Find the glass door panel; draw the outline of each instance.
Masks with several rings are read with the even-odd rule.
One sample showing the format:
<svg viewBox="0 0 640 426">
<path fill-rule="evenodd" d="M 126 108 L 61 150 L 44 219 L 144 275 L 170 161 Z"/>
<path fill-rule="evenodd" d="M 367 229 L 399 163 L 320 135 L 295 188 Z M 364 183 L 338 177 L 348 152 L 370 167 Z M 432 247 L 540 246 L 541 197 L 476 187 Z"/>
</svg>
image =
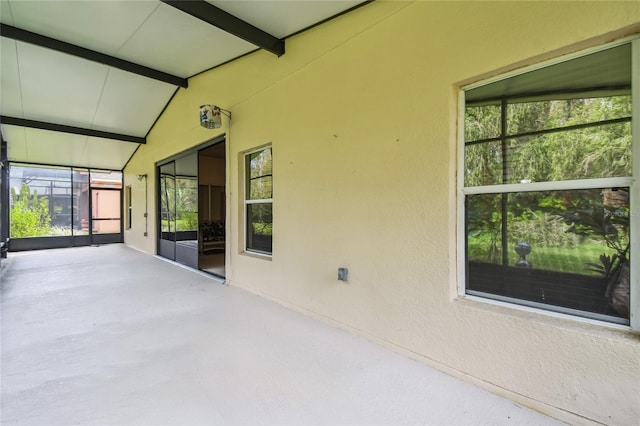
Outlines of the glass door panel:
<svg viewBox="0 0 640 426">
<path fill-rule="evenodd" d="M 197 153 L 196 153 L 175 160 L 175 209 L 176 260 L 189 266 L 196 268 L 198 267 L 198 170 Z"/>
<path fill-rule="evenodd" d="M 119 233 L 121 226 L 121 191 L 112 189 L 92 189 L 92 230 L 93 234 L 100 234 Z"/>
<path fill-rule="evenodd" d="M 170 162 L 159 167 L 159 189 L 160 193 L 158 199 L 160 204 L 158 209 L 159 215 L 159 226 L 160 230 L 158 252 L 162 256 L 175 261 L 175 241 L 176 223 L 175 188 L 175 162 Z"/>
<path fill-rule="evenodd" d="M 115 171 L 97 171 L 91 170 L 89 176 L 89 182 L 91 197 L 91 241 L 95 244 L 122 242 L 122 207 L 121 203 L 122 193 L 122 173 Z"/>
<path fill-rule="evenodd" d="M 89 190 L 89 171 L 85 169 L 75 169 L 74 167 L 72 176 L 73 188 L 72 186 L 73 199 L 72 203 L 73 219 L 72 227 L 73 227 L 73 236 L 89 236 L 89 224 L 90 218 L 89 211 L 89 199 L 90 195 Z"/>
</svg>

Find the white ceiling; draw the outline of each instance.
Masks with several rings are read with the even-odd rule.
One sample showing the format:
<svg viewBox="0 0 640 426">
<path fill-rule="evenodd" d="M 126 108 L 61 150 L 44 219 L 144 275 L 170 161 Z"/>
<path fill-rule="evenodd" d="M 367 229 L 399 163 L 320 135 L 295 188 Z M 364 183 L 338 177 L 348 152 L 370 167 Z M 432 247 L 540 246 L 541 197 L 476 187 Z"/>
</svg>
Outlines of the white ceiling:
<svg viewBox="0 0 640 426">
<path fill-rule="evenodd" d="M 0 23 L 135 63 L 185 79 L 257 49 L 256 45 L 236 37 L 158 0 L 64 0 L 48 1 L 0 0 Z M 140 137 L 145 137 L 176 90 L 177 86 L 85 59 L 3 36 L 0 40 L 0 112 L 2 116 Z M 5 124 L 1 126 L 3 138 L 8 141 L 9 161 L 98 168 L 122 169 L 139 144 L 130 142 Z M 224 1 L 206 0 L 211 4 L 280 39 L 366 2 L 353 0 Z"/>
</svg>

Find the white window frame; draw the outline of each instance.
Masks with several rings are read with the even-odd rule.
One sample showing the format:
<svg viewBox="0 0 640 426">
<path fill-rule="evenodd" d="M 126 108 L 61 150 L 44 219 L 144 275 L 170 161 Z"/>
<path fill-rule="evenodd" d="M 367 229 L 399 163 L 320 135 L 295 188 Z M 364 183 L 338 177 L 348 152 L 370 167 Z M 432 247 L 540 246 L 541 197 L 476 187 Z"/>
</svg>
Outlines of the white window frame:
<svg viewBox="0 0 640 426">
<path fill-rule="evenodd" d="M 247 188 L 248 188 L 249 171 L 247 168 L 247 157 L 257 152 L 260 152 L 266 149 L 271 149 L 272 163 L 272 171 L 273 169 L 273 148 L 271 144 L 268 144 L 252 150 L 244 152 L 242 155 L 243 173 L 243 234 L 243 249 L 245 253 L 262 256 L 268 258 L 272 258 L 273 254 L 273 247 L 271 252 L 262 251 L 249 248 L 247 243 L 248 239 L 248 218 L 247 209 L 248 205 L 257 204 L 269 204 L 273 205 L 273 198 L 263 199 L 249 200 Z"/>
<path fill-rule="evenodd" d="M 132 185 L 126 185 L 124 194 L 125 202 L 125 229 L 129 231 L 132 227 Z"/>
<path fill-rule="evenodd" d="M 636 35 L 618 41 L 547 61 L 486 80 L 462 87 L 458 95 L 458 112 L 457 189 L 456 205 L 457 209 L 457 291 L 459 297 L 499 304 L 522 310 L 531 310 L 553 316 L 568 316 L 573 319 L 603 324 L 611 327 L 616 324 L 573 315 L 576 311 L 548 306 L 534 303 L 516 304 L 497 296 L 484 297 L 467 295 L 466 290 L 466 259 L 465 200 L 467 195 L 512 192 L 563 190 L 615 187 L 629 187 L 630 201 L 630 259 L 630 313 L 629 326 L 620 326 L 627 329 L 640 330 L 640 265 L 637 260 L 640 255 L 640 90 L 640 38 Z M 465 165 L 464 161 L 465 149 L 465 92 L 472 89 L 533 71 L 631 42 L 632 78 L 632 117 L 631 121 L 632 135 L 632 177 L 624 177 L 545 182 L 465 187 Z"/>
</svg>

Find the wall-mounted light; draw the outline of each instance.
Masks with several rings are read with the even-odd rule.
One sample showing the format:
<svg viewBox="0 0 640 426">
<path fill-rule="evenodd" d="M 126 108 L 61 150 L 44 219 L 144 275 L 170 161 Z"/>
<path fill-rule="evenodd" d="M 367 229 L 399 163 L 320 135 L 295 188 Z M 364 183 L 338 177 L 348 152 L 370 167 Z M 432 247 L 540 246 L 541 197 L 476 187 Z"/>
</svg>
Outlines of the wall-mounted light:
<svg viewBox="0 0 640 426">
<path fill-rule="evenodd" d="M 224 115 L 231 119 L 231 112 L 227 110 L 222 109 L 215 105 L 210 105 L 206 104 L 200 106 L 200 122 L 201 126 L 207 128 L 211 129 L 216 128 L 220 128 L 222 124 L 221 115 Z"/>
<path fill-rule="evenodd" d="M 139 174 L 136 176 L 139 181 L 143 181 L 142 180 L 147 178 L 147 174 Z"/>
</svg>

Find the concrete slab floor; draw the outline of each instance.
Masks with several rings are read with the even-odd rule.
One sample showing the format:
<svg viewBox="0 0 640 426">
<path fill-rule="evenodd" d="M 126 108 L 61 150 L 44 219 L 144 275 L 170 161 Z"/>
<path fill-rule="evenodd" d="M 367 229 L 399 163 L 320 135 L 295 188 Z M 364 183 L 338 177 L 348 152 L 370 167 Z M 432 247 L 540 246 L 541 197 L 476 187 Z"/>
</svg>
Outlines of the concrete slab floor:
<svg viewBox="0 0 640 426">
<path fill-rule="evenodd" d="M 226 287 L 201 275 L 118 244 L 106 246 L 51 250 L 11 254 L 2 280 L 1 310 L 1 420 L 3 425 L 173 425 L 328 424 L 554 425 L 560 422 L 449 376 L 350 333 L 301 314 L 237 288 Z"/>
</svg>

